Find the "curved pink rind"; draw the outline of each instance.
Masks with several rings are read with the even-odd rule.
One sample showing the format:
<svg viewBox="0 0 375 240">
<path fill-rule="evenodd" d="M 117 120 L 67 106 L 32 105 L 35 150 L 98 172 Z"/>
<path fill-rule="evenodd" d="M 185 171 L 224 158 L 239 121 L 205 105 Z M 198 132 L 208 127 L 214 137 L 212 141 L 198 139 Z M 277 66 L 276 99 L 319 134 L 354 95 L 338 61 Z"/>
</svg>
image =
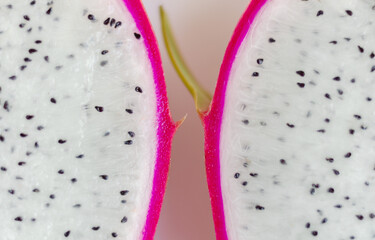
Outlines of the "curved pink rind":
<svg viewBox="0 0 375 240">
<path fill-rule="evenodd" d="M 149 240 L 153 239 L 159 217 L 165 191 L 169 168 L 172 138 L 176 129 L 176 124 L 174 124 L 171 118 L 170 113 L 161 59 L 156 39 L 142 4 L 139 0 L 123 0 L 126 6 L 130 12 L 142 37 L 143 37 L 146 49 L 152 66 L 157 102 L 157 121 L 158 125 L 157 132 L 157 143 L 156 156 L 152 192 L 146 222 L 143 231 L 143 240 Z"/>
<path fill-rule="evenodd" d="M 252 0 L 247 9 L 240 20 L 228 45 L 220 71 L 219 76 L 212 103 L 209 112 L 202 115 L 202 118 L 205 130 L 205 143 L 206 165 L 206 171 L 209 191 L 210 195 L 212 210 L 215 226 L 216 238 L 219 240 L 227 240 L 228 236 L 226 227 L 222 192 L 221 188 L 220 165 L 220 139 L 222 119 L 226 94 L 226 90 L 233 63 L 240 47 L 250 28 L 250 27 L 258 13 L 267 0 Z"/>
</svg>

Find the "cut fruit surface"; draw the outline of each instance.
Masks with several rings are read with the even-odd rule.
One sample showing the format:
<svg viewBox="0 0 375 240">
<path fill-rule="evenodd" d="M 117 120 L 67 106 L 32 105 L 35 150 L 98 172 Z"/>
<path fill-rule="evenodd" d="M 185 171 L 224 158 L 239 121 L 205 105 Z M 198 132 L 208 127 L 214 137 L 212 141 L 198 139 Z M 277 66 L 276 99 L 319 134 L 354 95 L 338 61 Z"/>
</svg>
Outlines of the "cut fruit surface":
<svg viewBox="0 0 375 240">
<path fill-rule="evenodd" d="M 0 5 L 0 210 L 0 237 L 11 240 L 74 239 L 152 239 L 154 234 L 164 193 L 169 163 L 171 139 L 176 127 L 170 117 L 161 62 L 156 41 L 140 1 L 117 0 L 103 1 L 98 0 L 82 1 L 68 0 L 50 1 L 25 1 L 3 1 Z"/>
<path fill-rule="evenodd" d="M 284 239 L 372 239 L 375 235 L 375 190 L 375 166 L 373 146 L 374 126 L 374 108 L 373 101 L 375 65 L 374 54 L 375 32 L 372 27 L 375 13 L 372 1 L 320 1 L 273 1 L 252 1 L 237 29 L 225 57 L 210 114 L 205 117 L 208 170 L 208 175 L 213 202 L 219 239 L 265 239 L 269 240 Z"/>
</svg>

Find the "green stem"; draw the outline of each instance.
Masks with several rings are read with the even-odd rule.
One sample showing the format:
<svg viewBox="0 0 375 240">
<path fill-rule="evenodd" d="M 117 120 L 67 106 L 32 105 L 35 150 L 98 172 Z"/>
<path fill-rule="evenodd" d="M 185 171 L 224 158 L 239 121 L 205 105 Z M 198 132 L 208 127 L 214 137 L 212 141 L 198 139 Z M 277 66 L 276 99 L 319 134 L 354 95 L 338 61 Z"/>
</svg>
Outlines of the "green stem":
<svg viewBox="0 0 375 240">
<path fill-rule="evenodd" d="M 160 12 L 161 20 L 164 42 L 170 58 L 174 67 L 185 86 L 193 97 L 195 102 L 197 113 L 202 114 L 208 111 L 212 98 L 208 92 L 203 88 L 195 78 L 185 63 L 179 51 L 175 40 L 172 33 L 168 18 L 162 6 L 160 6 Z"/>
</svg>

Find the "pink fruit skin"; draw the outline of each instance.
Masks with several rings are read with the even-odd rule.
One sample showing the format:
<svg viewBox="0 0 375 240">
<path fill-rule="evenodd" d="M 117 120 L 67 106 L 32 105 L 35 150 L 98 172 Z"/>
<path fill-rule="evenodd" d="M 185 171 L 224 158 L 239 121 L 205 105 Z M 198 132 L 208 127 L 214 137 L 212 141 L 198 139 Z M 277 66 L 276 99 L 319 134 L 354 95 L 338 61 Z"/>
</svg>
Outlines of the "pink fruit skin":
<svg viewBox="0 0 375 240">
<path fill-rule="evenodd" d="M 171 144 L 174 133 L 178 125 L 173 122 L 170 115 L 163 70 L 158 45 L 151 26 L 142 4 L 139 0 L 123 0 L 126 6 L 132 15 L 143 39 L 152 66 L 157 100 L 157 145 L 155 165 L 153 184 L 151 196 L 146 222 L 143 229 L 142 238 L 144 240 L 149 240 L 153 239 L 159 217 L 167 180 L 170 160 Z"/>
<path fill-rule="evenodd" d="M 221 125 L 228 80 L 233 63 L 237 54 L 238 50 L 250 28 L 251 24 L 258 13 L 267 0 L 252 0 L 239 22 L 236 28 L 225 53 L 213 99 L 209 111 L 201 114 L 205 130 L 205 147 L 206 169 L 207 178 L 215 227 L 216 237 L 219 240 L 228 240 L 228 236 L 226 227 L 221 186 L 220 167 L 220 141 Z"/>
</svg>

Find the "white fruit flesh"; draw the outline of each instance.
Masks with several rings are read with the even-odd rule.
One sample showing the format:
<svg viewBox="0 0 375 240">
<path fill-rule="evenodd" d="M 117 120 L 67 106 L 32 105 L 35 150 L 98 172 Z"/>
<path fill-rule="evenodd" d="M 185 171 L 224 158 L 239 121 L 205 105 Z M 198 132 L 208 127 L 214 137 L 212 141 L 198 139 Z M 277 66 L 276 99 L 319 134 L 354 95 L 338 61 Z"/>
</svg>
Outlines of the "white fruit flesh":
<svg viewBox="0 0 375 240">
<path fill-rule="evenodd" d="M 270 240 L 331 239 L 375 239 L 375 153 L 374 148 L 375 124 L 375 57 L 375 33 L 374 28 L 375 6 L 373 1 L 325 1 L 269 0 L 256 18 L 242 44 L 232 67 L 228 83 L 221 130 L 220 155 L 221 178 L 226 226 L 229 239 Z"/>
<path fill-rule="evenodd" d="M 139 239 L 144 226 L 151 194 L 156 146 L 156 100 L 152 70 L 142 37 L 131 15 L 121 0 L 102 1 L 98 0 L 69 0 L 41 1 L 8 0 L 0 2 L 0 168 L 0 238 L 8 240 L 95 239 Z M 109 24 L 103 24 L 109 18 Z"/>
</svg>

